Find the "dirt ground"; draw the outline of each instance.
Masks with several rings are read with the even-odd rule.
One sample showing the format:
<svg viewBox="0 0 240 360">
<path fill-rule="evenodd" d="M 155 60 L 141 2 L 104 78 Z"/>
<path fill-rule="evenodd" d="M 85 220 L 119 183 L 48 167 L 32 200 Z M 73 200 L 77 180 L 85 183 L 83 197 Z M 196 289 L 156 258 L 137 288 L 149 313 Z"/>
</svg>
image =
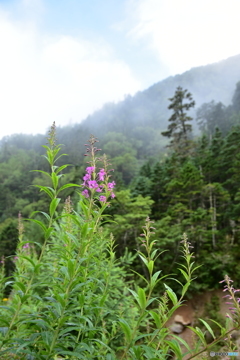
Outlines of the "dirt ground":
<svg viewBox="0 0 240 360">
<path fill-rule="evenodd" d="M 203 318 L 204 321 L 205 304 L 210 302 L 213 295 L 217 296 L 219 298 L 220 312 L 225 318 L 227 312 L 229 313 L 228 307 L 230 306 L 225 303 L 226 299 L 222 298 L 224 294 L 222 290 L 216 290 L 214 291 L 205 292 L 205 293 L 201 295 L 193 296 L 193 298 L 185 302 L 185 304 L 176 311 L 170 320 L 167 324 L 168 327 L 171 327 L 174 323 L 174 319 L 176 315 L 180 315 L 188 322 L 192 324 L 189 326 L 196 326 L 198 318 Z M 195 335 L 189 328 L 185 328 L 182 333 L 178 335 L 187 342 L 191 349 L 195 348 L 194 347 L 194 343 Z M 219 359 L 223 360 L 232 359 L 233 357 L 216 356 L 212 357 L 209 356 L 210 350 L 195 359 L 201 360 L 208 359 Z M 236 340 L 236 344 L 240 343 L 240 339 Z M 189 356 L 185 356 L 184 360 L 187 360 Z M 240 359 L 240 356 L 236 357 L 233 359 Z M 238 351 L 240 355 L 240 346 L 237 351 Z M 219 348 L 218 352 L 221 352 L 221 348 Z M 183 347 L 184 352 L 185 347 Z"/>
</svg>

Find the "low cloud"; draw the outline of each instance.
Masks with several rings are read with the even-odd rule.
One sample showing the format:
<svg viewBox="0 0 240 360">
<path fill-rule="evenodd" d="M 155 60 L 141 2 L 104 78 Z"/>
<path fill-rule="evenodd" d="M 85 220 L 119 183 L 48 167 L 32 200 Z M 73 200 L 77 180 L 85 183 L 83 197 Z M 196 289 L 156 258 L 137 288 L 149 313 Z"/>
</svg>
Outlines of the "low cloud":
<svg viewBox="0 0 240 360">
<path fill-rule="evenodd" d="M 134 16 L 134 25 L 128 35 L 136 41 L 141 41 L 145 40 L 153 52 L 158 55 L 159 61 L 163 63 L 168 67 L 171 74 L 181 73 L 193 67 L 203 65 L 221 60 L 240 53 L 239 31 L 240 15 L 240 4 L 239 0 L 180 0 L 132 0 L 131 4 Z"/>
<path fill-rule="evenodd" d="M 54 121 L 59 125 L 63 125 L 69 122 L 78 122 L 95 110 L 101 107 L 105 102 L 121 100 L 127 93 L 135 93 L 141 86 L 138 80 L 134 78 L 127 64 L 115 58 L 110 46 L 98 40 L 90 42 L 78 37 L 64 36 L 52 36 L 41 34 L 34 22 L 12 20 L 8 12 L 0 11 L 0 46 L 1 50 L 0 65 L 0 93 L 1 97 L 0 116 L 1 120 L 0 137 L 12 133 L 31 133 L 44 132 L 49 125 Z M 25 6 L 29 2 L 25 0 Z"/>
</svg>

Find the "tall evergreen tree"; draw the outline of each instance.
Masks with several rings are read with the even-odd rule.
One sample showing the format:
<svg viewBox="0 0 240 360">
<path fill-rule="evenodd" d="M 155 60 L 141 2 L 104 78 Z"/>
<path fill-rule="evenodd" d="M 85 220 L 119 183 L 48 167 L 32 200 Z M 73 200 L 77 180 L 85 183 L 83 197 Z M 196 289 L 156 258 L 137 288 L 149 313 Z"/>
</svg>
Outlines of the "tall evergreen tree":
<svg viewBox="0 0 240 360">
<path fill-rule="evenodd" d="M 181 86 L 177 87 L 177 88 L 173 97 L 168 100 L 172 103 L 168 107 L 168 109 L 173 110 L 173 114 L 168 120 L 170 123 L 168 127 L 168 130 L 161 133 L 162 135 L 167 137 L 171 139 L 169 146 L 179 153 L 186 152 L 189 145 L 189 136 L 192 130 L 192 125 L 187 122 L 193 120 L 192 117 L 188 116 L 187 113 L 191 108 L 195 106 L 195 102 L 192 97 L 191 93 L 187 89 L 183 90 Z"/>
</svg>

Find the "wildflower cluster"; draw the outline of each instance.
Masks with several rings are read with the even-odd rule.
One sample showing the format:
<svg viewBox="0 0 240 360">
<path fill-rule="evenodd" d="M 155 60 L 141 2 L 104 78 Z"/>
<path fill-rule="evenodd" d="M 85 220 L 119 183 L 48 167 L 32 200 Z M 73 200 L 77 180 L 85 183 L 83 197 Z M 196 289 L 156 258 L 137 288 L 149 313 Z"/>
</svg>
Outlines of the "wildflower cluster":
<svg viewBox="0 0 240 360">
<path fill-rule="evenodd" d="M 227 290 L 228 294 L 224 295 L 223 298 L 225 298 L 229 301 L 226 302 L 227 305 L 230 305 L 229 309 L 231 313 L 231 316 L 228 314 L 225 316 L 231 319 L 234 322 L 238 324 L 240 323 L 240 297 L 236 297 L 235 293 L 240 293 L 240 289 L 234 289 L 233 285 L 232 287 L 233 280 L 230 279 L 228 275 L 225 275 L 225 276 L 224 280 L 220 281 L 220 283 L 226 282 L 225 283 L 223 291 L 226 292 Z"/>
<path fill-rule="evenodd" d="M 103 203 L 106 203 L 108 197 L 114 198 L 115 196 L 113 190 L 116 185 L 114 181 L 110 182 L 109 179 L 110 177 L 108 168 L 109 164 L 105 156 L 102 158 L 96 158 L 96 152 L 102 150 L 97 148 L 93 145 L 98 141 L 95 137 L 91 136 L 89 140 L 90 146 L 87 144 L 84 145 L 87 146 L 87 153 L 89 153 L 84 156 L 90 156 L 91 160 L 87 163 L 91 166 L 86 167 L 86 173 L 83 178 L 82 186 L 86 188 L 82 191 L 82 195 L 87 198 L 93 198 L 96 193 L 99 193 L 98 200 Z M 103 167 L 100 167 L 98 171 L 96 166 L 98 161 L 103 163 Z"/>
</svg>

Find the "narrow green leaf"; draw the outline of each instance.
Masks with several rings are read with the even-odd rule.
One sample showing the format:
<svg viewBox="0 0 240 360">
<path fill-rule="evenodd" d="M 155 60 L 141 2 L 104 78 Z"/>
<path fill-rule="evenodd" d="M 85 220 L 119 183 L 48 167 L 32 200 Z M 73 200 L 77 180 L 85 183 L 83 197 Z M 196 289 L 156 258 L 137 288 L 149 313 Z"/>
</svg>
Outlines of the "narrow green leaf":
<svg viewBox="0 0 240 360">
<path fill-rule="evenodd" d="M 211 321 L 217 325 L 220 329 L 226 331 L 226 330 L 222 325 L 221 327 L 221 323 L 220 325 L 217 321 L 211 319 L 208 321 Z"/>
<path fill-rule="evenodd" d="M 45 239 L 48 239 L 49 238 L 51 234 L 54 229 L 53 227 L 50 227 L 46 230 L 45 235 Z"/>
<path fill-rule="evenodd" d="M 188 289 L 190 285 L 190 282 L 189 282 L 185 284 L 182 289 L 182 296 L 184 296 Z"/>
<path fill-rule="evenodd" d="M 138 302 L 138 294 L 134 291 L 132 289 L 128 289 L 132 294 L 137 302 Z"/>
<path fill-rule="evenodd" d="M 40 221 L 35 219 L 28 219 L 26 220 L 31 221 L 37 224 L 43 229 L 44 233 L 45 233 L 47 229 L 45 225 Z"/>
<path fill-rule="evenodd" d="M 126 321 L 127 320 L 121 319 L 120 318 L 119 322 L 122 329 L 126 338 L 127 342 L 130 342 L 131 340 L 131 335 L 132 337 L 131 330 L 131 329 L 129 325 Z"/>
<path fill-rule="evenodd" d="M 74 261 L 70 259 L 69 261 L 68 259 L 68 270 L 69 276 L 71 279 L 74 275 L 75 268 L 74 265 Z"/>
<path fill-rule="evenodd" d="M 6 306 L 0 306 L 0 308 L 10 311 L 12 314 L 15 314 L 16 310 L 12 307 Z"/>
<path fill-rule="evenodd" d="M 131 271 L 137 275 L 144 281 L 148 284 L 148 282 L 143 275 L 139 274 L 139 273 L 132 269 L 129 270 Z"/>
<path fill-rule="evenodd" d="M 189 276 L 183 269 L 179 268 L 178 268 L 184 277 L 186 281 L 189 281 Z"/>
<path fill-rule="evenodd" d="M 52 199 L 52 200 L 49 207 L 50 216 L 53 217 L 54 214 L 59 203 L 61 199 L 59 198 L 56 198 Z"/>
<path fill-rule="evenodd" d="M 152 275 L 154 276 L 152 276 L 150 281 L 151 289 L 155 286 L 157 279 L 161 272 L 161 270 L 157 271 L 157 272 Z"/>
<path fill-rule="evenodd" d="M 160 300 L 156 297 L 155 298 L 151 298 L 147 301 L 146 306 L 147 307 L 154 301 L 156 300 Z"/>
<path fill-rule="evenodd" d="M 81 237 L 84 238 L 85 238 L 86 234 L 87 236 L 89 224 L 87 223 L 86 223 L 82 226 L 81 231 Z"/>
<path fill-rule="evenodd" d="M 211 335 L 212 335 L 213 339 L 217 338 L 216 337 L 213 332 L 213 331 L 208 323 L 200 318 L 199 319 L 205 326 Z"/>
<path fill-rule="evenodd" d="M 141 255 L 139 253 L 139 256 L 146 266 L 148 266 L 148 262 L 146 258 L 145 258 Z"/>
<path fill-rule="evenodd" d="M 72 165 L 70 164 L 67 164 L 63 165 L 57 168 L 56 166 L 57 170 L 54 172 L 57 174 L 66 168 L 67 167 Z"/>
<path fill-rule="evenodd" d="M 52 200 L 54 197 L 54 189 L 53 189 L 50 187 L 43 186 L 37 185 L 32 185 L 35 187 L 40 188 L 40 191 L 43 191 L 48 194 L 48 195 Z"/>
<path fill-rule="evenodd" d="M 178 360 L 182 360 L 183 356 L 182 357 L 182 352 L 181 348 L 179 344 L 176 340 L 172 340 L 168 341 L 167 340 L 165 341 L 174 352 L 174 353 L 177 357 Z"/>
<path fill-rule="evenodd" d="M 174 305 L 175 305 L 179 302 L 178 301 L 176 294 L 174 292 L 168 285 L 164 284 L 164 285 L 167 290 L 166 290 L 168 295 L 171 300 L 173 304 Z"/>
<path fill-rule="evenodd" d="M 138 290 L 138 299 L 139 299 L 138 301 L 141 308 L 144 309 L 146 308 L 146 295 L 144 289 L 143 289 L 139 287 Z"/>
<path fill-rule="evenodd" d="M 81 185 L 79 185 L 72 183 L 68 183 L 70 184 L 66 184 L 64 185 L 59 189 L 57 193 L 58 193 L 67 188 L 74 187 L 81 187 Z"/>
<path fill-rule="evenodd" d="M 40 145 L 48 151 L 50 151 L 50 147 L 46 145 Z M 44 155 L 43 154 L 43 156 L 44 156 Z"/>
<path fill-rule="evenodd" d="M 51 178 L 51 175 L 48 173 L 44 171 L 40 170 L 31 170 L 31 172 L 37 172 L 42 173 L 48 177 Z"/>
<path fill-rule="evenodd" d="M 158 251 L 158 249 L 157 249 L 152 252 L 150 257 L 152 258 L 150 259 L 154 259 L 155 255 Z"/>
<path fill-rule="evenodd" d="M 29 257 L 27 256 L 20 255 L 18 256 L 26 260 L 32 264 L 30 265 L 34 266 L 32 267 L 35 268 L 35 264 L 33 260 Z"/>
<path fill-rule="evenodd" d="M 206 346 L 206 342 L 204 334 L 198 327 L 194 328 L 190 326 L 186 326 L 189 328 L 195 333 L 204 345 L 205 346 Z"/>
<path fill-rule="evenodd" d="M 55 189 L 56 190 L 58 186 L 58 177 L 54 171 L 51 175 L 52 182 L 54 190 Z"/>
<path fill-rule="evenodd" d="M 162 327 L 162 324 L 161 323 L 159 314 L 152 310 L 149 311 L 149 312 L 152 317 L 153 318 L 158 329 Z"/>
<path fill-rule="evenodd" d="M 192 348 L 191 350 L 190 348 L 186 341 L 179 336 L 172 334 L 171 333 L 171 337 L 174 337 L 175 338 L 185 346 L 187 350 L 191 353 L 192 352 Z"/>
<path fill-rule="evenodd" d="M 150 275 L 152 274 L 153 269 L 154 265 L 154 261 L 152 260 L 150 260 L 147 265 Z"/>
<path fill-rule="evenodd" d="M 50 217 L 46 212 L 40 211 L 35 211 L 31 213 L 30 217 L 34 217 L 32 216 L 39 213 L 45 216 L 48 221 L 50 221 Z"/>
</svg>

